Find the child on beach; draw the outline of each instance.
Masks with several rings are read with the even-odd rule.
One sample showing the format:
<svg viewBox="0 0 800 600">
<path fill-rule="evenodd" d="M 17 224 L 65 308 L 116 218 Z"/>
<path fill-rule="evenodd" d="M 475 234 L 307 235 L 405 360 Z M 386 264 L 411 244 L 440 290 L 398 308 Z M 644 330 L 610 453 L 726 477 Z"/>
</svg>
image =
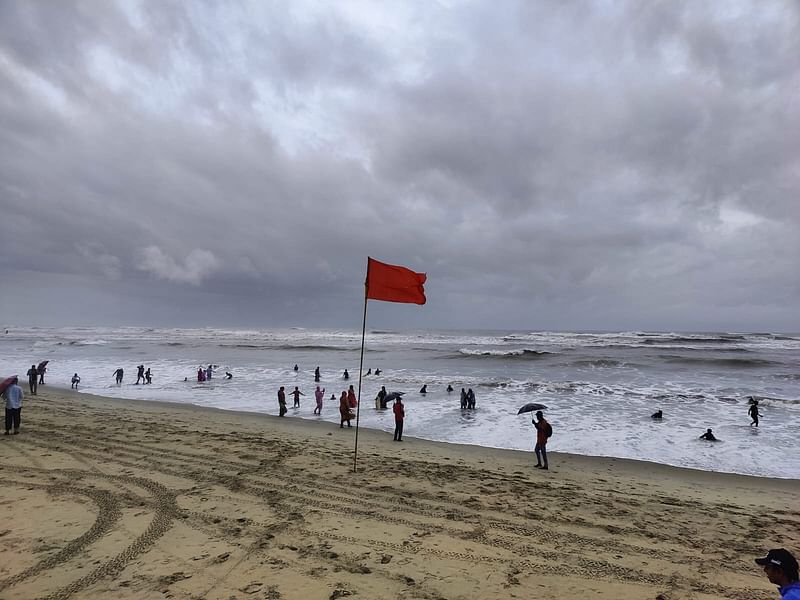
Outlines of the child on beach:
<svg viewBox="0 0 800 600">
<path fill-rule="evenodd" d="M 299 391 L 298 386 L 295 386 L 294 390 L 291 393 L 294 399 L 293 404 L 293 408 L 299 408 L 300 406 L 300 402 L 299 397 L 306 395 Z"/>
</svg>

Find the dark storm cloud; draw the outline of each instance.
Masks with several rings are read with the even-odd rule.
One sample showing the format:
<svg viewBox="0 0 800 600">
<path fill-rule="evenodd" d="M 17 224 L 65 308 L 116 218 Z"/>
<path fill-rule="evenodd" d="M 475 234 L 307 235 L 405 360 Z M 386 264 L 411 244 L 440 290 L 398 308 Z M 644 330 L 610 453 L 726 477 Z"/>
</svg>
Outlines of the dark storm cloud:
<svg viewBox="0 0 800 600">
<path fill-rule="evenodd" d="M 156 3 L 0 3 L 0 199 L 3 207 L 0 270 L 19 292 L 2 302 L 6 322 L 144 322 L 172 324 L 358 325 L 366 255 L 429 272 L 427 307 L 375 306 L 372 316 L 394 325 L 558 328 L 799 329 L 798 229 L 800 28 L 796 4 L 747 2 L 705 6 L 694 3 L 518 3 L 495 7 L 487 3 L 433 4 L 305 6 Z"/>
</svg>

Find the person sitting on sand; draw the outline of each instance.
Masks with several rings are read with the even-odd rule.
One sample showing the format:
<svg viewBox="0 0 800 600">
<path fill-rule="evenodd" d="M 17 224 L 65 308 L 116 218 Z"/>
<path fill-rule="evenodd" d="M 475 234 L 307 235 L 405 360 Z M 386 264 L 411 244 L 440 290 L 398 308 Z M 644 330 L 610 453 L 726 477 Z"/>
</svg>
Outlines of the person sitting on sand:
<svg viewBox="0 0 800 600">
<path fill-rule="evenodd" d="M 656 420 L 660 420 L 663 418 L 663 414 L 662 410 L 659 410 L 657 411 L 651 415 L 651 418 Z"/>
<path fill-rule="evenodd" d="M 759 417 L 761 416 L 758 409 L 758 400 L 756 400 L 751 397 L 751 402 L 750 406 L 748 410 L 748 415 L 751 417 L 752 421 L 750 425 L 758 427 L 759 423 Z"/>
<path fill-rule="evenodd" d="M 348 396 L 347 391 L 343 391 L 340 398 L 339 402 L 340 420 L 340 428 L 344 428 L 344 423 L 347 422 L 347 427 L 352 427 L 350 422 L 354 415 L 350 410 L 348 402 Z"/>
<path fill-rule="evenodd" d="M 779 586 L 779 590 L 782 600 L 800 600 L 800 579 L 798 576 L 798 562 L 792 554 L 784 548 L 770 549 L 765 558 L 759 558 L 755 559 L 755 563 L 763 567 L 764 572 L 767 576 L 769 581 L 775 585 Z"/>
<path fill-rule="evenodd" d="M 718 440 L 714 435 L 711 428 L 708 428 L 706 432 L 700 436 L 700 440 L 701 439 L 709 441 L 718 441 Z"/>
</svg>

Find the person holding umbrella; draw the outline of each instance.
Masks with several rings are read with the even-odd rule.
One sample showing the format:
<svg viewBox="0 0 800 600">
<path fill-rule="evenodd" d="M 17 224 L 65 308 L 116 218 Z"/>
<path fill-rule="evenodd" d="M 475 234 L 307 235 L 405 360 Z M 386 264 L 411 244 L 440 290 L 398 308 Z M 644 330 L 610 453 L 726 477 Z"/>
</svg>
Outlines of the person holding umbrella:
<svg viewBox="0 0 800 600">
<path fill-rule="evenodd" d="M 3 392 L 3 396 L 5 399 L 5 435 L 9 435 L 13 424 L 14 435 L 19 434 L 21 422 L 21 412 L 23 396 L 22 388 L 18 384 L 18 378 L 14 376 L 10 383 Z"/>
<path fill-rule="evenodd" d="M 546 449 L 546 445 L 549 438 L 552 434 L 552 427 L 544 417 L 542 411 L 538 410 L 535 414 L 536 418 L 531 420 L 537 431 L 537 441 L 534 449 L 537 457 L 537 464 L 534 466 L 543 470 L 549 470 Z"/>
<path fill-rule="evenodd" d="M 45 385 L 44 376 L 47 369 L 47 365 L 49 361 L 45 360 L 45 361 L 40 362 L 37 368 L 37 371 L 39 375 L 39 379 L 38 384 Z"/>
</svg>

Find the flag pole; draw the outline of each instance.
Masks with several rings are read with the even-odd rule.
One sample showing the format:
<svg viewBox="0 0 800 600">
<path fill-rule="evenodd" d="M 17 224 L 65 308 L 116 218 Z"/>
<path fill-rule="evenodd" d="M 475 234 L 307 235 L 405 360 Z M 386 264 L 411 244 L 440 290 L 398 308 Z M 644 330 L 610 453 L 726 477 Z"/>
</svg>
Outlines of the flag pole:
<svg viewBox="0 0 800 600">
<path fill-rule="evenodd" d="M 364 299 L 364 306 L 362 328 L 361 349 L 360 354 L 359 373 L 357 399 L 356 420 L 353 470 L 354 474 L 357 470 L 357 458 L 358 442 L 359 422 L 361 402 L 361 389 L 363 369 L 363 363 L 365 343 L 365 334 L 367 310 L 369 271 L 369 256 L 368 263 L 367 274 L 364 287 L 365 294 Z"/>
</svg>

